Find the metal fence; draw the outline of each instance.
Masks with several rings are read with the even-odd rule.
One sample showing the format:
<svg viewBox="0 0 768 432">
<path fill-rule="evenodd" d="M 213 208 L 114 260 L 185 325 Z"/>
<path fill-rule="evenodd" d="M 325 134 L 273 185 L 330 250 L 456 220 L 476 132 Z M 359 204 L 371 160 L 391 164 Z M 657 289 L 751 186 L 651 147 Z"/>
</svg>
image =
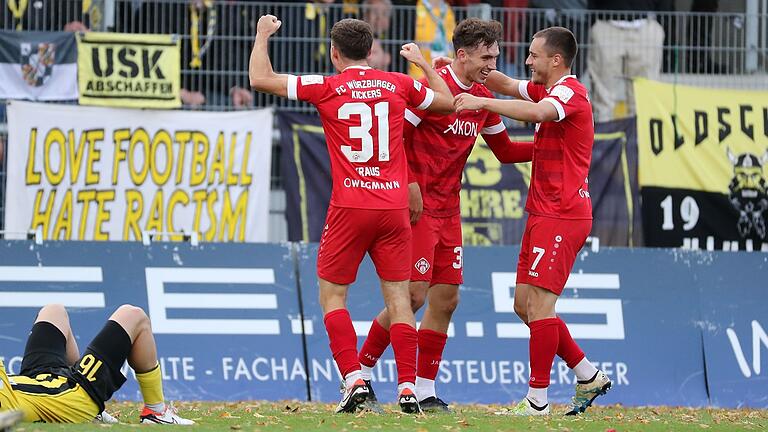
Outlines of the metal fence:
<svg viewBox="0 0 768 432">
<path fill-rule="evenodd" d="M 272 3 L 249 1 L 175 0 L 92 0 L 89 4 L 98 8 L 83 12 L 81 0 L 37 0 L 28 2 L 26 10 L 17 9 L 21 2 L 0 1 L 0 28 L 8 30 L 78 31 L 88 29 L 132 33 L 170 33 L 179 35 L 182 46 L 182 78 L 187 109 L 224 110 L 268 106 L 289 110 L 312 110 L 308 105 L 249 91 L 247 73 L 248 60 L 258 17 L 269 12 L 283 20 L 283 27 L 271 42 L 270 53 L 275 71 L 296 74 L 332 72 L 328 57 L 328 34 L 333 23 L 345 17 L 357 17 L 373 23 L 375 32 L 390 60 L 387 69 L 408 73 L 407 63 L 398 55 L 401 44 L 415 40 L 422 25 L 416 6 L 381 6 L 382 2 L 370 2 L 334 4 L 295 2 Z M 497 19 L 503 24 L 504 34 L 498 68 L 513 76 L 526 76 L 524 64 L 530 39 L 537 30 L 554 25 L 565 26 L 574 32 L 581 47 L 572 69 L 594 90 L 598 81 L 589 73 L 600 53 L 623 53 L 617 70 L 604 78 L 622 93 L 618 100 L 628 100 L 627 79 L 634 75 L 632 54 L 647 52 L 647 57 L 659 57 L 659 79 L 707 86 L 764 89 L 768 87 L 768 0 L 748 0 L 746 11 L 733 13 L 665 12 L 616 12 L 581 10 L 494 8 L 484 4 L 446 10 L 455 23 L 468 16 Z M 658 46 L 651 36 L 636 38 L 631 42 L 621 42 L 609 33 L 598 33 L 599 25 L 607 23 L 612 27 L 650 25 L 662 31 Z M 274 163 L 273 188 L 280 189 L 279 164 Z M 5 192 L 4 164 L 0 170 L 0 196 Z M 6 122 L 3 108 L 0 112 L 0 125 Z M 428 47 L 433 39 L 416 41 Z M 0 140 L 5 141 L 5 127 L 0 130 Z M 4 204 L 0 198 L 0 224 Z M 200 58 L 199 66 L 194 65 L 194 58 Z"/>
</svg>

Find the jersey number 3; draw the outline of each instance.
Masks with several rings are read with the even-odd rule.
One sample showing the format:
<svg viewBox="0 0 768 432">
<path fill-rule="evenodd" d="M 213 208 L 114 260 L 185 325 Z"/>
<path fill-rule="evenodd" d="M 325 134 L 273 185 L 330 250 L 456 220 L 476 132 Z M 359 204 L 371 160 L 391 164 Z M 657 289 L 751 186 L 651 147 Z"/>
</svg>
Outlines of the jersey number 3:
<svg viewBox="0 0 768 432">
<path fill-rule="evenodd" d="M 349 120 L 353 114 L 360 116 L 360 126 L 351 126 L 349 129 L 349 139 L 359 139 L 363 142 L 361 150 L 352 150 L 352 147 L 348 145 L 341 145 L 342 152 L 350 162 L 359 163 L 364 163 L 369 161 L 374 155 L 374 151 L 373 138 L 371 134 L 371 130 L 373 125 L 373 115 L 375 114 L 378 124 L 379 161 L 389 161 L 389 102 L 380 102 L 374 105 L 373 109 L 373 113 L 370 106 L 364 103 L 358 102 L 346 103 L 341 106 L 338 111 L 338 118 L 344 120 Z"/>
</svg>

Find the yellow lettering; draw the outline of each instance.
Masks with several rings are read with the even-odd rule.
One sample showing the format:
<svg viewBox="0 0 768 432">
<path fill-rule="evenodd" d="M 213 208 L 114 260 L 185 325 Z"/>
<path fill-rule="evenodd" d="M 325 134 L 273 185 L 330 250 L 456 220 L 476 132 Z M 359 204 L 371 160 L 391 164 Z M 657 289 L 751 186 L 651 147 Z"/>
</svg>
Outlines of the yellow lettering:
<svg viewBox="0 0 768 432">
<path fill-rule="evenodd" d="M 44 145 L 44 157 L 46 176 L 49 181 L 52 185 L 57 185 L 61 183 L 65 174 L 65 168 L 66 138 L 63 132 L 59 128 L 54 128 L 47 134 Z M 57 144 L 59 148 L 58 170 L 54 172 L 51 163 L 51 149 L 54 144 Z"/>
<path fill-rule="evenodd" d="M 125 191 L 126 207 L 126 212 L 123 231 L 123 240 L 130 240 L 129 233 L 133 234 L 133 238 L 137 240 L 141 238 L 141 230 L 139 224 L 143 211 L 143 196 L 140 191 L 133 189 L 129 189 Z"/>
<path fill-rule="evenodd" d="M 244 151 L 241 160 L 240 185 L 246 186 L 252 184 L 252 175 L 248 173 L 248 168 L 249 156 L 252 139 L 252 133 L 248 132 L 246 135 Z"/>
<path fill-rule="evenodd" d="M 520 190 L 501 190 L 502 199 L 504 210 L 504 217 L 512 219 L 521 219 L 523 215 L 523 207 L 520 206 L 521 196 Z"/>
<path fill-rule="evenodd" d="M 236 146 L 237 134 L 232 132 L 230 144 L 227 167 L 227 185 L 237 185 L 238 177 L 237 173 L 233 173 L 235 161 L 235 150 Z"/>
<path fill-rule="evenodd" d="M 180 189 L 176 189 L 172 194 L 169 200 L 168 204 L 166 225 L 169 232 L 176 232 L 173 221 L 173 217 L 175 210 L 176 205 L 181 204 L 185 206 L 189 204 L 189 197 L 185 191 Z M 183 236 L 179 235 L 171 236 L 171 241 L 179 241 L 183 240 Z"/>
<path fill-rule="evenodd" d="M 95 130 L 91 130 L 85 131 L 85 133 L 89 146 L 88 158 L 86 164 L 86 180 L 85 178 L 86 185 L 91 185 L 98 184 L 100 180 L 100 173 L 94 170 L 94 163 L 100 160 L 101 151 L 97 147 L 97 143 L 104 140 L 104 129 L 97 129 Z"/>
<path fill-rule="evenodd" d="M 209 151 L 209 144 L 207 136 L 203 133 L 195 130 L 192 134 L 193 149 L 192 160 L 192 166 L 190 178 L 190 186 L 196 186 L 201 184 L 206 178 L 206 163 Z"/>
<path fill-rule="evenodd" d="M 26 180 L 25 178 L 26 185 L 32 185 L 41 183 L 41 176 L 39 171 L 35 171 L 34 164 L 35 166 L 36 148 L 37 128 L 32 128 L 30 134 L 30 138 L 28 150 L 28 156 L 26 174 Z"/>
<path fill-rule="evenodd" d="M 146 225 L 146 230 L 149 231 L 155 230 L 154 231 L 162 232 L 163 214 L 163 192 L 160 188 L 156 193 L 154 197 L 150 207 Z"/>
<path fill-rule="evenodd" d="M 130 137 L 130 129 L 118 129 L 113 132 L 114 150 L 114 154 L 112 172 L 112 185 L 117 185 L 119 170 L 119 162 L 126 159 L 126 152 L 122 148 L 122 142 L 127 141 Z"/>
<path fill-rule="evenodd" d="M 197 190 L 193 192 L 193 200 L 195 204 L 195 207 L 193 223 L 193 231 L 200 233 L 201 231 L 201 217 L 203 208 L 203 204 L 207 198 L 207 191 L 203 189 L 204 190 Z"/>
<path fill-rule="evenodd" d="M 89 211 L 90 203 L 95 200 L 96 196 L 96 190 L 82 190 L 77 193 L 77 201 L 82 204 L 80 223 L 78 231 L 78 236 L 75 240 L 85 240 L 85 231 L 87 226 L 87 222 Z"/>
<path fill-rule="evenodd" d="M 225 151 L 224 134 L 222 131 L 218 136 L 215 148 L 213 154 L 213 161 L 209 170 L 208 185 L 214 184 L 215 180 L 215 174 L 218 173 L 219 182 L 223 184 L 225 179 L 225 170 L 224 165 Z"/>
<path fill-rule="evenodd" d="M 72 209 L 73 205 L 72 200 L 72 192 L 69 188 L 65 193 L 65 195 L 61 203 L 61 207 L 58 213 L 58 216 L 52 233 L 51 234 L 51 239 L 58 240 L 71 240 L 72 226 Z M 64 235 L 63 238 L 59 235 L 63 231 Z"/>
<path fill-rule="evenodd" d="M 138 128 L 131 136 L 128 153 L 128 162 L 129 170 L 132 182 L 136 185 L 142 185 L 146 179 L 148 173 L 150 161 L 150 139 L 147 133 L 143 128 Z M 135 166 L 136 160 L 135 150 L 138 144 L 141 144 L 142 148 L 142 166 L 140 171 L 137 171 Z"/>
<path fill-rule="evenodd" d="M 219 240 L 230 241 L 235 240 L 235 230 L 237 227 L 237 240 L 241 242 L 245 241 L 245 232 L 246 214 L 248 198 L 248 190 L 244 189 L 238 198 L 234 211 L 233 211 L 231 203 L 229 190 L 227 189 L 224 193 L 221 218 L 221 224 L 219 232 Z"/>
<path fill-rule="evenodd" d="M 98 192 L 96 198 L 98 204 L 97 209 L 97 213 L 94 228 L 94 240 L 109 240 L 109 234 L 104 232 L 102 229 L 103 222 L 109 222 L 111 214 L 110 210 L 105 208 L 105 203 L 114 201 L 115 197 L 115 190 L 104 190 Z"/>
<path fill-rule="evenodd" d="M 218 193 L 216 190 L 212 190 L 207 196 L 207 211 L 210 224 L 208 229 L 205 234 L 206 241 L 213 241 L 215 237 L 217 225 L 217 220 L 215 211 L 214 206 L 216 204 L 218 197 Z"/>
<path fill-rule="evenodd" d="M 179 152 L 177 164 L 176 172 L 175 185 L 180 185 L 183 179 L 185 153 L 187 144 L 191 141 L 191 132 L 187 131 L 177 131 L 175 134 L 175 139 L 179 144 Z"/>
<path fill-rule="evenodd" d="M 81 134 L 78 147 L 76 150 L 75 145 L 76 142 L 75 137 L 74 130 L 68 130 L 68 157 L 70 173 L 70 184 L 76 184 L 78 179 L 82 161 L 84 154 L 84 150 L 86 139 L 86 134 Z M 56 238 L 55 234 L 52 238 Z"/>
<path fill-rule="evenodd" d="M 465 180 L 467 184 L 478 186 L 492 186 L 498 183 L 502 179 L 501 164 L 486 145 L 476 145 L 473 150 L 468 159 L 465 171 Z"/>
<path fill-rule="evenodd" d="M 160 130 L 155 135 L 152 142 L 151 172 L 153 181 L 156 185 L 161 186 L 165 184 L 171 176 L 173 164 L 172 145 L 170 134 L 164 130 Z M 161 145 L 164 147 L 165 171 L 159 171 L 158 167 L 158 163 L 160 159 L 157 154 L 158 150 Z"/>
<path fill-rule="evenodd" d="M 36 194 L 31 224 L 30 227 L 31 230 L 36 230 L 38 226 L 42 226 L 43 236 L 46 240 L 48 237 L 48 228 L 56 193 L 56 190 L 51 190 L 45 207 L 41 213 L 40 205 L 46 190 L 39 189 Z"/>
</svg>

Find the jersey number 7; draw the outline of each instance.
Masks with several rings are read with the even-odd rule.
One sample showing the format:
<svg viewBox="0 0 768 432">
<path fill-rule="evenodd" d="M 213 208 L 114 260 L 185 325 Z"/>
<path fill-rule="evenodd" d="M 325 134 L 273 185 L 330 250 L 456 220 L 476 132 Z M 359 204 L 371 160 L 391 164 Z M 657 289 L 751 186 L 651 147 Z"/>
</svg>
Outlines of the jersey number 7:
<svg viewBox="0 0 768 432">
<path fill-rule="evenodd" d="M 344 120 L 350 119 L 352 115 L 358 115 L 360 118 L 360 126 L 351 126 L 349 129 L 349 135 L 350 139 L 360 139 L 362 142 L 362 150 L 352 150 L 352 147 L 348 145 L 341 145 L 342 152 L 350 162 L 359 163 L 364 163 L 369 161 L 373 157 L 374 153 L 373 138 L 371 133 L 373 118 L 371 107 L 365 103 L 357 102 L 343 104 L 338 111 L 338 118 Z M 389 102 L 379 102 L 374 105 L 373 110 L 378 122 L 378 134 L 379 154 L 378 161 L 389 161 Z"/>
</svg>

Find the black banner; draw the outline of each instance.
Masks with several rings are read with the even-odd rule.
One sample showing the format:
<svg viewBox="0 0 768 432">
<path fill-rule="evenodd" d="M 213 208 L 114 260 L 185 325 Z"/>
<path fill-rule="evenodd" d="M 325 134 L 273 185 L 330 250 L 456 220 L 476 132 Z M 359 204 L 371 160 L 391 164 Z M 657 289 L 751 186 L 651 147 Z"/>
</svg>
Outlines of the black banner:
<svg viewBox="0 0 768 432">
<path fill-rule="evenodd" d="M 465 245 L 519 244 L 524 229 L 525 217 L 524 209 L 530 177 L 530 164 L 501 164 L 481 139 L 467 161 L 462 181 L 461 208 Z M 602 245 L 623 246 L 639 246 L 642 238 L 637 182 L 637 151 L 634 119 L 630 119 L 597 125 L 590 181 L 594 219 L 592 235 L 598 237 Z M 281 137 L 281 167 L 285 184 L 287 203 L 286 211 L 289 241 L 318 241 L 321 235 L 331 191 L 330 163 L 319 118 L 315 115 L 281 112 L 277 114 Z M 533 129 L 513 128 L 508 131 L 513 140 L 530 141 L 533 137 Z"/>
</svg>

